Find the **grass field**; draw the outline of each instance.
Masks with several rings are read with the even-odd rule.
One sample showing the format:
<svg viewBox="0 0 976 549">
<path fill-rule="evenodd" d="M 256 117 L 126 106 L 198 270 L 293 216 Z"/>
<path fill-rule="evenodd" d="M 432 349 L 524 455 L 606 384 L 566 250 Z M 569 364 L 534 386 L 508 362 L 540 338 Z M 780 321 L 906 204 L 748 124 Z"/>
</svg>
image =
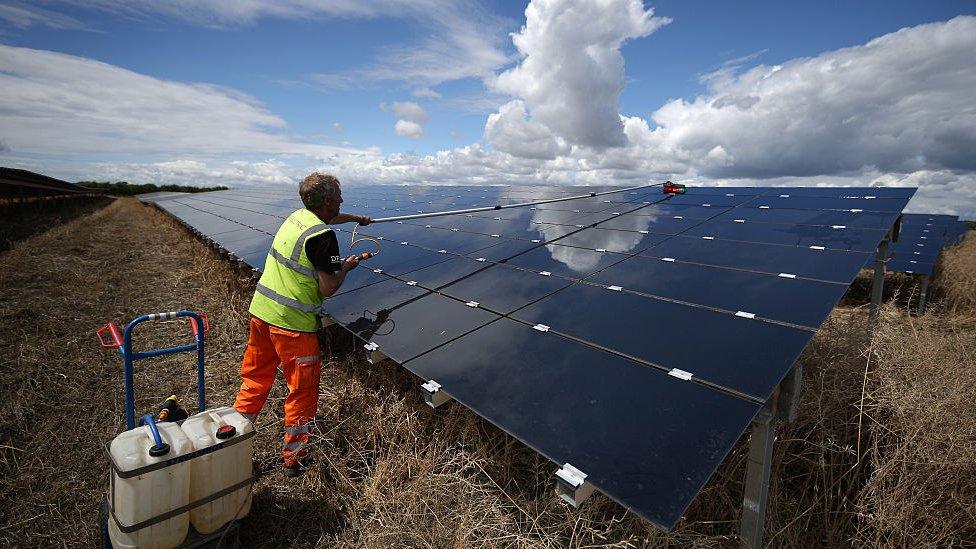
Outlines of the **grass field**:
<svg viewBox="0 0 976 549">
<path fill-rule="evenodd" d="M 260 472 L 251 513 L 241 527 L 247 547 L 726 547 L 736 545 L 747 439 L 739 443 L 673 532 L 664 535 L 598 494 L 574 512 L 553 494 L 554 465 L 458 405 L 431 411 L 421 401 L 415 379 L 394 364 L 368 365 L 345 334 L 335 331 L 322 335 L 326 358 L 313 441 L 314 469 L 297 481 L 283 478 L 278 457 L 284 384 L 279 381 L 257 426 L 256 453 Z M 250 278 L 218 258 L 168 217 L 131 199 L 118 199 L 107 207 L 17 243 L 0 256 L 0 403 L 0 544 L 8 546 L 96 546 L 98 503 L 106 488 L 107 469 L 101 447 L 123 427 L 121 363 L 116 353 L 99 348 L 93 331 L 108 321 L 124 322 L 141 313 L 189 308 L 205 311 L 213 323 L 207 350 L 207 383 L 211 404 L 230 404 L 239 384 L 238 369 L 246 338 Z M 804 389 L 798 422 L 782 427 L 777 441 L 765 539 L 771 547 L 957 546 L 976 544 L 976 288 L 976 239 L 971 234 L 961 246 L 950 251 L 934 287 L 933 305 L 921 319 L 907 315 L 893 300 L 872 337 L 868 332 L 866 307 L 854 296 L 836 309 L 804 354 Z M 137 409 L 147 411 L 173 392 L 194 403 L 193 358 L 185 356 L 138 363 L 136 381 Z M 146 326 L 137 340 L 160 347 L 189 332 L 186 323 Z"/>
</svg>

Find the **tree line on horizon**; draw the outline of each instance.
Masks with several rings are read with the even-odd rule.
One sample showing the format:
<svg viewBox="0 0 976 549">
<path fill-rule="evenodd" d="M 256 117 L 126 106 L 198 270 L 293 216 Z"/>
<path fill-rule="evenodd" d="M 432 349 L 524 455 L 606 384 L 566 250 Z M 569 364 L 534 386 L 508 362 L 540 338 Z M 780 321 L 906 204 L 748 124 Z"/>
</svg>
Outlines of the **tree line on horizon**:
<svg viewBox="0 0 976 549">
<path fill-rule="evenodd" d="M 154 192 L 180 192 L 195 193 L 223 190 L 227 190 L 230 188 L 225 186 L 202 187 L 170 184 L 158 185 L 150 183 L 142 184 L 131 184 L 125 181 L 112 182 L 104 181 L 80 181 L 75 184 L 87 188 L 104 190 L 110 194 L 114 194 L 130 196 L 135 195 Z"/>
</svg>

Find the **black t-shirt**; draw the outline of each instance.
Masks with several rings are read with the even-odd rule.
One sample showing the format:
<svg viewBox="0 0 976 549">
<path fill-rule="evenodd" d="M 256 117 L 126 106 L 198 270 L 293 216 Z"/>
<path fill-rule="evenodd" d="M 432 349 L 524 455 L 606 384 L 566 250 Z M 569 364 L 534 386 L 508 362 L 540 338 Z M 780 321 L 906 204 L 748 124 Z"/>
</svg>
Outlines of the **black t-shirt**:
<svg viewBox="0 0 976 549">
<path fill-rule="evenodd" d="M 328 273 L 334 273 L 340 270 L 342 264 L 337 239 L 334 231 L 328 231 L 328 232 L 306 239 L 305 246 L 306 255 L 316 270 Z"/>
</svg>

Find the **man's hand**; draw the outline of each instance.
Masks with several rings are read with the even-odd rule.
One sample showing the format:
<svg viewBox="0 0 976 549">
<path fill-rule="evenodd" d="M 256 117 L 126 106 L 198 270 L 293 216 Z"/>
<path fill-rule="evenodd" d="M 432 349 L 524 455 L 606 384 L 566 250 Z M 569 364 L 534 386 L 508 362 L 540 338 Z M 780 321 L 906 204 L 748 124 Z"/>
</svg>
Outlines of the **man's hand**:
<svg viewBox="0 0 976 549">
<path fill-rule="evenodd" d="M 357 255 L 353 255 L 346 258 L 342 263 L 341 268 L 343 272 L 348 272 L 352 270 L 357 267 L 361 259 L 361 257 Z"/>
<path fill-rule="evenodd" d="M 358 216 L 357 223 L 362 226 L 368 225 L 372 223 L 372 218 L 368 216 Z"/>
</svg>

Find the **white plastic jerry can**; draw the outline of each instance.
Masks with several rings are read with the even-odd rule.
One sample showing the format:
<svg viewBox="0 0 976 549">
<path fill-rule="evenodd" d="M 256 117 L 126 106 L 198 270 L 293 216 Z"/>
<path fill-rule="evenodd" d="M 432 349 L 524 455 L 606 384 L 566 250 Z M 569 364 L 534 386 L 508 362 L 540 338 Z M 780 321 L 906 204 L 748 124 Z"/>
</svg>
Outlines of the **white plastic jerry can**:
<svg viewBox="0 0 976 549">
<path fill-rule="evenodd" d="M 116 517 L 124 526 L 131 526 L 189 504 L 190 472 L 188 463 L 179 463 L 127 479 L 120 477 L 116 471 L 112 470 L 114 491 L 110 496 Z M 149 426 L 142 426 L 121 433 L 110 443 L 110 452 L 120 471 L 126 472 L 181 456 L 192 451 L 192 444 L 177 423 L 157 423 L 161 440 L 170 447 L 164 454 L 157 448 Z M 186 512 L 174 517 L 131 533 L 123 533 L 112 518 L 108 519 L 109 536 L 115 549 L 169 549 L 177 546 L 183 542 L 188 532 L 189 518 Z"/>
<path fill-rule="evenodd" d="M 252 474 L 253 438 L 245 440 L 205 455 L 194 458 L 190 463 L 191 470 L 190 501 L 199 500 L 251 478 Z M 197 451 L 246 435 L 254 430 L 251 422 L 233 408 L 226 406 L 205 411 L 192 416 L 183 422 L 182 429 Z M 196 530 L 203 534 L 215 532 L 230 521 L 248 515 L 251 504 L 251 485 L 246 485 L 224 496 L 195 508 L 190 513 L 190 520 Z"/>
</svg>

